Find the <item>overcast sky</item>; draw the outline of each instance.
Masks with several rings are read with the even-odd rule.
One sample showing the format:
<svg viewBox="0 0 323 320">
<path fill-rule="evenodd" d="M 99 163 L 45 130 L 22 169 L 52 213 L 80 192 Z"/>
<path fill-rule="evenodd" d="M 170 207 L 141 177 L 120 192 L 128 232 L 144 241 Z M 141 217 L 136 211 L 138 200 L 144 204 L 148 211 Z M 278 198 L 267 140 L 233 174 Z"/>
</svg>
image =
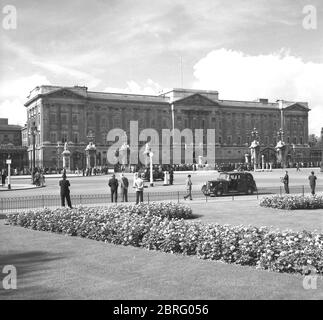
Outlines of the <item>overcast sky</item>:
<svg viewBox="0 0 323 320">
<path fill-rule="evenodd" d="M 17 30 L 7 30 L 1 27 L 0 98 L 0 117 L 8 117 L 12 124 L 25 124 L 26 114 L 23 105 L 29 92 L 37 85 L 47 84 L 68 86 L 83 85 L 94 91 L 126 92 L 156 94 L 165 89 L 182 87 L 180 60 L 182 60 L 183 88 L 218 89 L 220 99 L 251 100 L 258 98 L 268 98 L 274 102 L 278 99 L 308 101 L 310 106 L 310 132 L 318 134 L 323 124 L 323 4 L 320 0 L 201 0 L 197 1 L 187 0 L 58 0 L 54 1 L 44 0 L 0 0 L 2 10 L 7 4 L 14 5 L 17 10 Z M 311 4 L 317 11 L 317 28 L 308 30 L 304 28 L 303 21 L 307 14 L 303 12 L 304 6 Z M 3 19 L 7 16 L 1 9 Z"/>
</svg>

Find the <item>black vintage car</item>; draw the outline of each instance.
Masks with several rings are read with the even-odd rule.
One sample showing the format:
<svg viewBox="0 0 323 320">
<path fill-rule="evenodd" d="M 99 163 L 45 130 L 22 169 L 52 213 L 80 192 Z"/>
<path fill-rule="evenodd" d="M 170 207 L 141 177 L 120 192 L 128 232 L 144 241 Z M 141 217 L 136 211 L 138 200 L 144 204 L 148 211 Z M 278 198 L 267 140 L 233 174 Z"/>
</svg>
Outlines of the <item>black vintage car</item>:
<svg viewBox="0 0 323 320">
<path fill-rule="evenodd" d="M 211 196 L 219 196 L 229 194 L 253 194 L 257 189 L 255 181 L 251 173 L 247 172 L 221 172 L 217 180 L 212 180 L 207 182 L 201 189 L 204 195 Z"/>
<path fill-rule="evenodd" d="M 164 179 L 164 172 L 162 170 L 155 168 L 153 170 L 153 181 L 161 180 L 162 182 Z M 150 180 L 150 170 L 149 168 L 145 168 L 142 173 L 143 173 L 145 182 Z"/>
</svg>

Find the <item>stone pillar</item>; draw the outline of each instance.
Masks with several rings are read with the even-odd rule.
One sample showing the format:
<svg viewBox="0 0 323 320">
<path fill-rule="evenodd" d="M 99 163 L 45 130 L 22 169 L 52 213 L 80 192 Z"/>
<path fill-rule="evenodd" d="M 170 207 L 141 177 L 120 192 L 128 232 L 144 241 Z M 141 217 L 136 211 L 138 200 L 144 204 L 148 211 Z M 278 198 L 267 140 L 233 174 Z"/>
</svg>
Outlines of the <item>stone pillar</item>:
<svg viewBox="0 0 323 320">
<path fill-rule="evenodd" d="M 69 173 L 70 171 L 70 151 L 68 150 L 68 146 L 66 142 L 64 146 L 64 151 L 62 152 L 63 164 L 63 168 L 65 171 L 65 172 Z"/>
<path fill-rule="evenodd" d="M 251 151 L 251 163 L 253 164 L 254 170 L 254 172 L 257 168 L 259 155 L 260 146 L 258 141 L 256 140 L 254 140 L 251 144 L 251 146 L 249 147 Z"/>
<path fill-rule="evenodd" d="M 86 148 L 85 150 L 86 152 L 86 165 L 87 169 L 91 169 L 95 167 L 96 165 L 96 148 L 92 141 L 90 142 Z"/>
<path fill-rule="evenodd" d="M 277 162 L 280 163 L 282 168 L 285 168 L 286 164 L 286 146 L 284 142 L 283 141 L 279 141 L 276 146 L 275 148 L 277 153 Z"/>
</svg>

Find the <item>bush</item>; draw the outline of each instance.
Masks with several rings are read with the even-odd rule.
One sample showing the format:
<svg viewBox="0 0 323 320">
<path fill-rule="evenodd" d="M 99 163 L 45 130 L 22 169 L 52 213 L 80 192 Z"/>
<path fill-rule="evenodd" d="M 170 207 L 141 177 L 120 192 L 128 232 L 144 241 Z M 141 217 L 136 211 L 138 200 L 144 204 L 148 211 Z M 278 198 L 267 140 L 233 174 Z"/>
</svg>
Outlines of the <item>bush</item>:
<svg viewBox="0 0 323 320">
<path fill-rule="evenodd" d="M 290 210 L 303 209 L 323 209 L 323 196 L 307 196 L 291 195 L 287 195 L 283 196 L 275 195 L 276 196 L 267 197 L 263 198 L 260 202 L 260 206 L 265 207 L 269 207 L 273 208 Z"/>
<path fill-rule="evenodd" d="M 180 205 L 146 204 L 137 206 L 115 206 L 107 208 L 101 207 L 81 207 L 72 209 L 62 208 L 53 210 L 47 209 L 25 211 L 10 215 L 7 221 L 12 225 L 17 225 L 38 230 L 57 232 L 117 244 L 128 245 L 166 252 L 197 256 L 202 259 L 218 260 L 229 263 L 252 266 L 263 269 L 281 272 L 295 272 L 302 273 L 309 265 L 319 273 L 323 273 L 323 234 L 318 234 L 314 232 L 274 231 L 265 227 L 239 226 L 212 224 L 206 224 L 172 217 L 173 212 L 180 212 L 181 216 L 189 217 L 191 211 Z"/>
</svg>

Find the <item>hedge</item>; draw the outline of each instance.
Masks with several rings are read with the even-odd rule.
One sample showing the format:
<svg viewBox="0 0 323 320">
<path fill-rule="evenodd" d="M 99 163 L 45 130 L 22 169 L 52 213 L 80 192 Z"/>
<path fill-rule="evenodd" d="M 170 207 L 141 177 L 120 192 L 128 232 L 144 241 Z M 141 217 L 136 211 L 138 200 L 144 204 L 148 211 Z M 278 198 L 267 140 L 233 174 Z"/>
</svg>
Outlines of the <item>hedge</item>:
<svg viewBox="0 0 323 320">
<path fill-rule="evenodd" d="M 252 266 L 262 269 L 280 272 L 302 273 L 310 267 L 319 273 L 323 273 L 323 235 L 314 232 L 274 231 L 265 227 L 218 225 L 180 219 L 171 217 L 155 209 L 157 207 L 162 211 L 164 205 L 147 204 L 136 206 L 116 206 L 108 208 L 100 207 L 80 207 L 72 209 L 62 208 L 53 210 L 49 209 L 31 210 L 13 214 L 8 217 L 8 223 L 38 230 L 57 232 L 117 244 L 128 245 L 166 252 L 188 255 L 194 255 L 202 259 L 218 260 L 229 263 Z M 177 204 L 172 207 L 175 211 L 181 212 L 190 209 Z"/>
<path fill-rule="evenodd" d="M 323 209 L 323 196 L 312 196 L 290 195 L 286 195 L 282 196 L 276 195 L 272 196 L 263 198 L 260 202 L 260 206 L 273 208 L 290 210 L 305 209 Z"/>
</svg>

